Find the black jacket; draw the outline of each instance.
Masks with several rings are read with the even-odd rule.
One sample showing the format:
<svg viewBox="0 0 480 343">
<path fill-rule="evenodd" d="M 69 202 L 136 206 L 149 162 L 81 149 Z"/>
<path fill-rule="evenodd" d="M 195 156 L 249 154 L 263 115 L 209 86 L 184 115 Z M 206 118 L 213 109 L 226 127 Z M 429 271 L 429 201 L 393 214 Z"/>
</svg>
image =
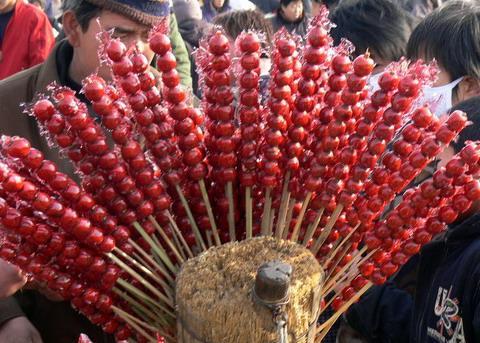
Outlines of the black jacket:
<svg viewBox="0 0 480 343">
<path fill-rule="evenodd" d="M 200 93 L 198 87 L 198 77 L 197 68 L 194 57 L 193 52 L 199 47 L 199 43 L 202 38 L 211 30 L 213 26 L 209 23 L 202 20 L 191 19 L 185 20 L 179 23 L 179 31 L 184 41 L 189 55 L 191 68 L 190 72 L 192 77 L 192 87 L 193 91 L 196 96 L 200 97 Z"/>
<path fill-rule="evenodd" d="M 357 304 L 352 307 L 346 315 L 347 320 L 351 326 L 363 334 L 372 342 L 409 342 L 413 343 L 448 342 L 480 342 L 480 214 L 476 214 L 459 224 L 454 226 L 422 248 L 420 255 L 406 265 L 406 271 L 402 269 L 401 273 L 394 278 L 393 282 L 379 287 L 375 287 Z M 405 290 L 406 275 L 417 275 L 413 295 Z"/>
</svg>

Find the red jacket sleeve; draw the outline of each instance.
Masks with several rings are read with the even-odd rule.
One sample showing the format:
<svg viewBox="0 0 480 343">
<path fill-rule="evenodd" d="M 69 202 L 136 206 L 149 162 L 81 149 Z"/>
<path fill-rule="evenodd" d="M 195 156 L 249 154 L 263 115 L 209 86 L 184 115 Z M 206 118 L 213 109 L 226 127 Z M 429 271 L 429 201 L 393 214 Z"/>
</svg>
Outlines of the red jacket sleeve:
<svg viewBox="0 0 480 343">
<path fill-rule="evenodd" d="M 39 12 L 35 17 L 32 27 L 29 39 L 29 65 L 26 67 L 31 67 L 43 62 L 44 62 L 47 57 L 51 51 L 55 43 L 55 40 L 52 27 L 47 17 L 43 12 Z"/>
</svg>

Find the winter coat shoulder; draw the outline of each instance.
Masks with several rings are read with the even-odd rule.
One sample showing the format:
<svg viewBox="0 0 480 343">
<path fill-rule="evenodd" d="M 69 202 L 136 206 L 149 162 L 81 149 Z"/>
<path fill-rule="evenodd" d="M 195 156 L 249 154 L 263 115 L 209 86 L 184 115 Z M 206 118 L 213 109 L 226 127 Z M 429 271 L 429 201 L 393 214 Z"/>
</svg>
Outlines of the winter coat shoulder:
<svg viewBox="0 0 480 343">
<path fill-rule="evenodd" d="M 31 67 L 43 62 L 47 57 L 55 43 L 52 27 L 46 14 L 36 7 L 23 1 L 17 1 L 13 14 L 5 30 L 3 41 L 0 47 L 1 54 L 0 61 L 0 80 L 1 80 L 20 71 Z"/>
</svg>

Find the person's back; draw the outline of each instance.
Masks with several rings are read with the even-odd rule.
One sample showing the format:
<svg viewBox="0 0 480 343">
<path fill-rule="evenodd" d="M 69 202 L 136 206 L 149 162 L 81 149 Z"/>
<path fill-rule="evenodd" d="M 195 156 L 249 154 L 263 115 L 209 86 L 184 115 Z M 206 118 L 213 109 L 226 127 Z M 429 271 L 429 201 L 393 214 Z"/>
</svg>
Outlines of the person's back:
<svg viewBox="0 0 480 343">
<path fill-rule="evenodd" d="M 0 80 L 5 78 L 18 72 L 36 65 L 44 61 L 53 47 L 55 41 L 52 27 L 45 13 L 36 6 L 26 3 L 22 0 L 7 0 L 0 3 Z"/>
</svg>

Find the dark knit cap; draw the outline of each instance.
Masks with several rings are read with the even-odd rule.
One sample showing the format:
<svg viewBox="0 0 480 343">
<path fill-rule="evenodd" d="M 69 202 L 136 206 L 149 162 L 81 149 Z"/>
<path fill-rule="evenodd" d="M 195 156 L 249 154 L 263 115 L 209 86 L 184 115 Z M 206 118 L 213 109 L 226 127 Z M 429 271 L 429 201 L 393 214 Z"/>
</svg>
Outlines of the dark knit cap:
<svg viewBox="0 0 480 343">
<path fill-rule="evenodd" d="M 169 0 L 85 0 L 88 2 L 99 7 L 121 15 L 123 15 L 135 21 L 145 25 L 153 25 L 159 22 L 163 18 L 169 15 L 170 11 Z"/>
</svg>

